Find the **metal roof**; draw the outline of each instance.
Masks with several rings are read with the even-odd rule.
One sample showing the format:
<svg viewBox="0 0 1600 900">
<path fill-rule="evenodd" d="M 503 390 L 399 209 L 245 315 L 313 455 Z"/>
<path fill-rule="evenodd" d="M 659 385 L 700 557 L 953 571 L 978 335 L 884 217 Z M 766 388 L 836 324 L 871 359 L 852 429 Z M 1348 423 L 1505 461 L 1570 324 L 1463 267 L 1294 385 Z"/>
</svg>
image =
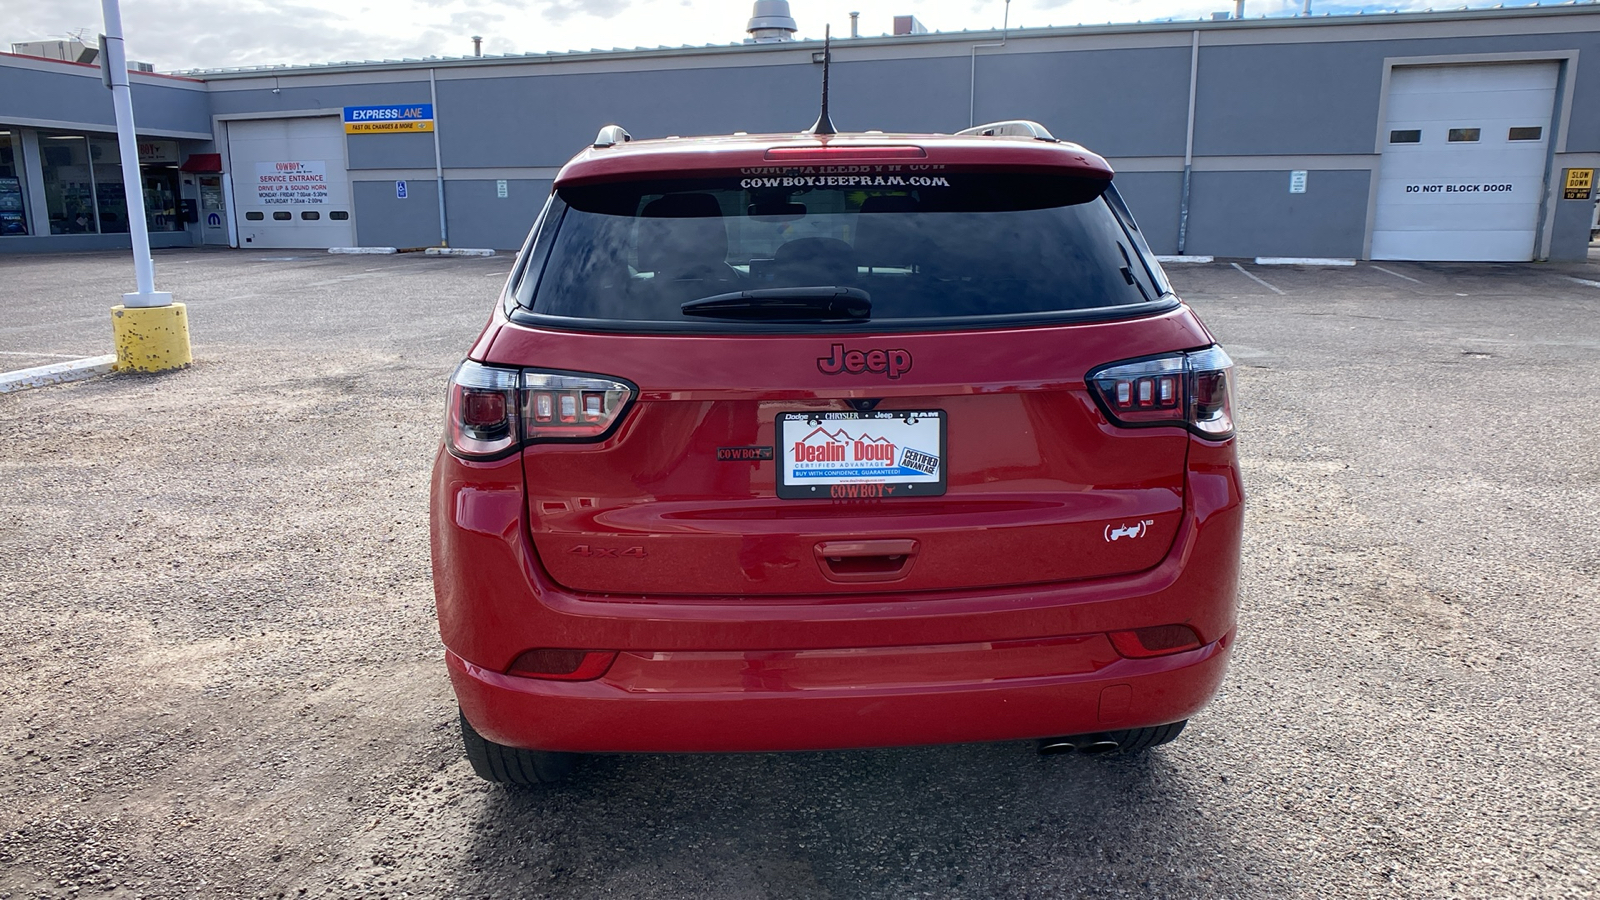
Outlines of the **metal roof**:
<svg viewBox="0 0 1600 900">
<path fill-rule="evenodd" d="M 691 55 L 765 53 L 822 48 L 820 38 L 770 43 L 736 43 L 557 51 L 454 57 L 447 56 L 183 70 L 171 73 L 209 81 L 249 77 L 480 66 L 537 64 L 551 62 L 678 57 Z M 1327 26 L 1433 23 L 1485 19 L 1531 18 L 1595 13 L 1600 0 L 1569 0 L 1561 5 L 1493 8 L 1312 15 L 1216 20 L 1164 20 L 1136 23 L 1012 28 L 1007 31 L 1011 40 L 1117 34 L 1205 31 L 1229 32 Z M 967 43 L 1000 34 L 1000 29 L 849 38 L 834 42 L 835 52 L 851 48 L 883 48 L 922 44 Z"/>
</svg>

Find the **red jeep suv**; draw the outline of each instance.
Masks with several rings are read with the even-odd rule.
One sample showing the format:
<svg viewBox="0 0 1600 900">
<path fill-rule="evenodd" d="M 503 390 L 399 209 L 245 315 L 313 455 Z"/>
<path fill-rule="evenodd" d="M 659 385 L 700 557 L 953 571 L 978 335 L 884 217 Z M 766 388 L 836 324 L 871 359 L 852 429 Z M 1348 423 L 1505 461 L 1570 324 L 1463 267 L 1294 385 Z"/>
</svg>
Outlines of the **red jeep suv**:
<svg viewBox="0 0 1600 900">
<path fill-rule="evenodd" d="M 450 381 L 446 433 L 432 479 L 431 530 L 438 617 L 469 759 L 484 779 L 520 783 L 552 781 L 581 753 L 767 751 L 1043 739 L 1042 751 L 1136 751 L 1172 739 L 1219 687 L 1234 634 L 1243 506 L 1232 419 L 1232 361 L 1173 291 L 1116 191 L 1105 159 L 1019 121 L 952 134 L 762 134 L 633 142 L 615 125 L 561 170 L 490 322 Z"/>
</svg>

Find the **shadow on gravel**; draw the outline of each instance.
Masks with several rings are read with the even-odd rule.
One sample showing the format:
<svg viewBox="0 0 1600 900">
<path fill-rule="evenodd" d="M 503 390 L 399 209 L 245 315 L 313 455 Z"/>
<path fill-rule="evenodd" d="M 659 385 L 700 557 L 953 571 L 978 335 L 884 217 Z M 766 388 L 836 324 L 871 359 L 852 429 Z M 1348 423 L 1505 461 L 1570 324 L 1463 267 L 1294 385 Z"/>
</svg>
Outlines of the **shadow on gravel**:
<svg viewBox="0 0 1600 900">
<path fill-rule="evenodd" d="M 851 752 L 717 756 L 592 757 L 568 782 L 546 790 L 492 790 L 486 793 L 455 893 L 466 896 L 579 897 L 1030 897 L 1099 895 L 1184 896 L 1237 895 L 1264 871 L 1242 857 L 1226 823 L 1213 822 L 1199 809 L 1204 788 L 1175 745 L 1130 758 L 1037 756 L 1032 742 Z"/>
</svg>

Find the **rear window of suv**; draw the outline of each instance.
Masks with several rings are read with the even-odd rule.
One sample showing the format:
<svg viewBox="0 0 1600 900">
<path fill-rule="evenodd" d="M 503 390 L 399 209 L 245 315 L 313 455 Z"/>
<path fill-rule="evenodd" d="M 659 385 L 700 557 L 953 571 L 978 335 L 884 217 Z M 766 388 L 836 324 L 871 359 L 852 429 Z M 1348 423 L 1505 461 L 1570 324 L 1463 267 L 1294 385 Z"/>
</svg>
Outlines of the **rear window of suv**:
<svg viewBox="0 0 1600 900">
<path fill-rule="evenodd" d="M 743 330 L 749 326 L 824 327 L 828 322 L 782 322 L 781 315 L 749 315 L 711 321 L 684 311 L 685 303 L 743 292 L 769 296 L 773 289 L 842 289 L 870 303 L 870 313 L 851 327 L 906 327 L 1063 318 L 1138 312 L 1163 300 L 1164 283 L 1144 261 L 1144 249 L 1102 193 L 1106 182 L 1074 176 L 952 172 L 899 178 L 851 177 L 753 176 L 567 186 L 559 190 L 545 216 L 516 299 L 539 319 L 582 320 L 586 325 L 702 330 Z"/>
</svg>

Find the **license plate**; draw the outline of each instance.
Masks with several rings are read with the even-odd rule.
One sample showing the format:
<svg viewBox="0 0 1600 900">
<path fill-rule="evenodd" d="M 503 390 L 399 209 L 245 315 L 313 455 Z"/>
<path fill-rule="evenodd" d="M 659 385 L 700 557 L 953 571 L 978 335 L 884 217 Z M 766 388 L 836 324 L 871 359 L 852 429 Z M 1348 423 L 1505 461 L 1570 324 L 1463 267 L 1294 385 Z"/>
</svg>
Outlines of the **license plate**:
<svg viewBox="0 0 1600 900">
<path fill-rule="evenodd" d="M 946 493 L 946 418 L 943 410 L 919 411 L 894 410 L 861 412 L 781 413 L 776 418 L 777 445 L 781 448 L 776 495 L 786 499 L 887 499 L 906 496 L 934 496 Z"/>
</svg>

